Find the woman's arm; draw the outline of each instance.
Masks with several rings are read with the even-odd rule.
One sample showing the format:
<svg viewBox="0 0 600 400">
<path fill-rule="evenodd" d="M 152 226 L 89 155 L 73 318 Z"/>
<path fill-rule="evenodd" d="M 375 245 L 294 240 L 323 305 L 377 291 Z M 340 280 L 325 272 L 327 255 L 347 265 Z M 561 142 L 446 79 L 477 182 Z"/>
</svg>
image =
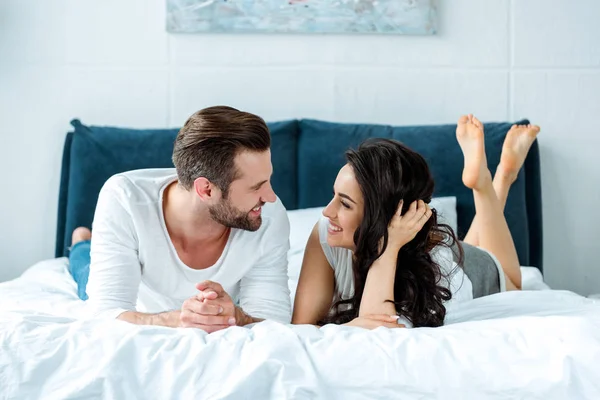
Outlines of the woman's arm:
<svg viewBox="0 0 600 400">
<path fill-rule="evenodd" d="M 392 315 L 396 314 L 395 305 L 385 300 L 390 300 L 395 301 L 394 294 L 394 286 L 396 270 L 397 257 L 399 249 L 388 245 L 382 256 L 375 261 L 369 270 L 361 300 L 358 317 L 374 314 L 383 314 Z"/>
<path fill-rule="evenodd" d="M 292 324 L 310 324 L 315 325 L 327 315 L 332 306 L 335 287 L 335 277 L 333 269 L 325 256 L 319 240 L 318 222 L 310 236 L 306 247 L 298 285 L 295 300 L 292 319 Z M 404 325 L 398 325 L 395 316 L 386 315 L 366 315 L 343 325 L 372 329 L 384 326 L 390 328 L 400 328 Z"/>
<path fill-rule="evenodd" d="M 404 215 L 401 214 L 403 204 L 402 200 L 388 227 L 388 243 L 382 255 L 372 264 L 367 275 L 359 310 L 359 317 L 376 314 L 384 314 L 391 315 L 396 314 L 395 305 L 386 300 L 395 301 L 394 290 L 397 260 L 398 253 L 403 246 L 411 241 L 422 228 L 432 214 L 428 205 L 421 200 L 412 203 Z"/>
<path fill-rule="evenodd" d="M 292 319 L 292 324 L 311 324 L 316 325 L 318 321 L 325 317 L 331 308 L 332 304 L 335 287 L 335 279 L 333 270 L 326 258 L 319 241 L 318 222 L 313 229 L 307 243 L 305 251 L 294 303 Z"/>
</svg>

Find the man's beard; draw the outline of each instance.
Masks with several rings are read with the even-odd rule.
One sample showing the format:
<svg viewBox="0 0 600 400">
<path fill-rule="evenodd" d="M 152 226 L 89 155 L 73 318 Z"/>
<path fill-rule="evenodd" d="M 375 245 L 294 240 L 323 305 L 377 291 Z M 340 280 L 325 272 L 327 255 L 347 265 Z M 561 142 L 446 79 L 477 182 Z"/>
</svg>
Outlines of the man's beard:
<svg viewBox="0 0 600 400">
<path fill-rule="evenodd" d="M 255 219 L 250 218 L 249 212 L 244 212 L 237 209 L 230 203 L 228 199 L 223 199 L 220 203 L 209 208 L 209 212 L 213 220 L 229 228 L 240 229 L 250 231 L 257 231 L 260 227 L 262 222 L 262 218 L 260 215 Z M 260 206 L 264 205 L 263 202 Z"/>
</svg>

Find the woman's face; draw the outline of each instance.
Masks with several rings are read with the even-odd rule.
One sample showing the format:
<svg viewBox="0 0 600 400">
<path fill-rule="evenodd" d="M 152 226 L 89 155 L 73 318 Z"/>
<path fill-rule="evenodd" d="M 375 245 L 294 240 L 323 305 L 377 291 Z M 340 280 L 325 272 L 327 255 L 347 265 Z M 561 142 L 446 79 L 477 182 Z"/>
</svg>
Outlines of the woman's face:
<svg viewBox="0 0 600 400">
<path fill-rule="evenodd" d="M 334 197 L 323 211 L 323 215 L 329 219 L 327 241 L 330 246 L 346 248 L 354 251 L 355 246 L 353 238 L 356 230 L 359 226 L 363 218 L 364 202 L 362 194 L 352 168 L 347 163 L 339 172 L 334 185 Z"/>
</svg>

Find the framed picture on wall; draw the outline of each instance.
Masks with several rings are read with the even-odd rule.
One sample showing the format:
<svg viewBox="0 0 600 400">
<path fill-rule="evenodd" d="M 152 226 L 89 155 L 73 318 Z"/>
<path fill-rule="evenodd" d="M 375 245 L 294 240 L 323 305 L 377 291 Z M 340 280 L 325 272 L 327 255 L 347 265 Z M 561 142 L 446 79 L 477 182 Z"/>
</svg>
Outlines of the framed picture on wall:
<svg viewBox="0 0 600 400">
<path fill-rule="evenodd" d="M 167 0 L 167 30 L 172 33 L 230 32 L 235 33 L 345 33 L 428 35 L 436 33 L 436 13 L 435 0 Z"/>
</svg>

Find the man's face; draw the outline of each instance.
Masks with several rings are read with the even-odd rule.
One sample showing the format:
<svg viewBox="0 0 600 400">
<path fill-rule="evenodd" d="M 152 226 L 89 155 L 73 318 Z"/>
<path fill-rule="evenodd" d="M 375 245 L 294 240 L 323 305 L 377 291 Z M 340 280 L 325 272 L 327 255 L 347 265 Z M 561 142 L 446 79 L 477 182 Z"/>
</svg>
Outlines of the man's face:
<svg viewBox="0 0 600 400">
<path fill-rule="evenodd" d="M 214 220 L 228 227 L 252 231 L 258 230 L 262 222 L 261 214 L 263 205 L 267 202 L 273 202 L 277 199 L 270 183 L 270 178 L 272 174 L 271 154 L 269 150 L 262 152 L 255 152 L 245 151 L 238 154 L 234 161 L 239 177 L 230 184 L 227 197 L 222 198 L 219 203 L 209 209 L 211 215 Z"/>
</svg>

